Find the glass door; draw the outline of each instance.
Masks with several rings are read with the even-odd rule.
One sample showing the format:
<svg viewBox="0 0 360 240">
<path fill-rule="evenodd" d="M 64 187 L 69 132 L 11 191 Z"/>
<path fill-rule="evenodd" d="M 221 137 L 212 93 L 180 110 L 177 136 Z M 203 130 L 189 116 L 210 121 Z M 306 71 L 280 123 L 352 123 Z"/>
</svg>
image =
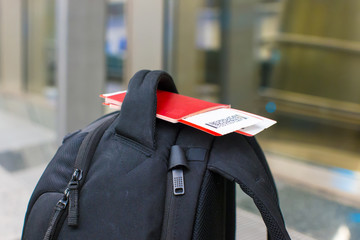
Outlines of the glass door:
<svg viewBox="0 0 360 240">
<path fill-rule="evenodd" d="M 245 1 L 227 0 L 179 1 L 167 0 L 167 17 L 165 27 L 166 67 L 173 74 L 181 93 L 210 101 L 232 104 L 233 107 L 260 114 L 278 121 L 276 125 L 258 136 L 265 150 L 277 154 L 318 164 L 322 164 L 354 170 L 360 170 L 359 160 L 360 153 L 360 94 L 358 94 L 360 73 L 358 67 L 360 59 L 359 50 L 360 33 L 355 25 L 359 4 L 355 1 L 340 2 L 336 1 L 295 1 Z M 346 22 L 346 29 L 342 22 Z"/>
</svg>

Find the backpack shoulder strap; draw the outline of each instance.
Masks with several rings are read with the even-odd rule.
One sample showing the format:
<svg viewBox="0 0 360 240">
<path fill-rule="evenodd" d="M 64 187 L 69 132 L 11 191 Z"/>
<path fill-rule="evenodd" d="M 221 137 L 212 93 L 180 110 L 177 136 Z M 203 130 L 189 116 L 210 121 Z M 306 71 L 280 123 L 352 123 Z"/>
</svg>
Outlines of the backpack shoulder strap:
<svg viewBox="0 0 360 240">
<path fill-rule="evenodd" d="M 267 175 L 269 180 L 270 180 L 270 183 L 274 196 L 275 199 L 276 197 L 277 203 L 279 203 L 278 194 L 275 183 L 274 179 L 271 172 L 265 156 L 262 150 L 255 137 L 247 137 L 245 138 L 252 148 L 257 156 L 259 161 L 262 165 Z"/>
<path fill-rule="evenodd" d="M 215 139 L 210 155 L 208 164 L 208 168 L 213 171 L 234 182 L 238 183 L 243 191 L 252 198 L 260 212 L 267 228 L 269 239 L 275 240 L 288 240 L 290 237 L 286 229 L 282 214 L 280 209 L 275 186 L 270 172 L 264 157 L 262 160 L 259 155 L 262 153 L 257 153 L 255 147 L 255 143 L 251 143 L 243 136 L 236 134 L 229 134 Z"/>
</svg>

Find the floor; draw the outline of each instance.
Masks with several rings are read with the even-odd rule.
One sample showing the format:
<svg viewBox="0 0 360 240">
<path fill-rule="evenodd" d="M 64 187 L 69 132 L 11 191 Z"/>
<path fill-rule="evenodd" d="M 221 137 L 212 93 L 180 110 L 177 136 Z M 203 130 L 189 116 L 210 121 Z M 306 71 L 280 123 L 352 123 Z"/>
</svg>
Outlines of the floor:
<svg viewBox="0 0 360 240">
<path fill-rule="evenodd" d="M 272 152 L 266 152 L 272 170 L 275 176 L 284 217 L 292 239 L 315 240 L 360 240 L 360 177 L 359 173 L 337 168 L 327 168 L 278 155 Z M 51 107 L 36 100 L 23 102 L 0 94 L 0 183 L 0 196 L 2 204 L 0 204 L 0 240 L 11 240 L 20 239 L 24 215 L 29 199 L 38 179 L 57 148 L 54 126 L 55 119 Z M 266 239 L 266 232 L 263 222 L 250 198 L 238 191 L 237 196 L 237 239 Z"/>
</svg>

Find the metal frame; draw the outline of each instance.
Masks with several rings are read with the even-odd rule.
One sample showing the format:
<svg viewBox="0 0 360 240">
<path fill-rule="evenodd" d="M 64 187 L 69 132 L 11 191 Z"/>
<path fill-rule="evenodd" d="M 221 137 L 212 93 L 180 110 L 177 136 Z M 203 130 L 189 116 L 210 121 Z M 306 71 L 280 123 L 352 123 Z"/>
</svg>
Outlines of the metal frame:
<svg viewBox="0 0 360 240">
<path fill-rule="evenodd" d="M 261 42 L 264 43 L 271 43 L 278 42 L 294 44 L 301 45 L 318 48 L 324 48 L 339 51 L 343 51 L 348 52 L 354 54 L 360 54 L 360 43 L 356 41 L 352 41 L 336 39 L 320 37 L 312 36 L 308 36 L 296 34 L 279 33 L 276 37 L 268 39 L 262 39 Z"/>
<path fill-rule="evenodd" d="M 355 126 L 359 126 L 360 120 L 360 104 L 334 100 L 322 97 L 315 96 L 304 94 L 270 88 L 266 88 L 259 92 L 260 96 L 264 98 L 262 99 L 265 101 L 271 100 L 276 102 L 277 104 L 278 111 L 283 112 L 312 117 L 313 118 L 322 119 L 328 121 L 340 122 L 348 124 Z"/>
</svg>

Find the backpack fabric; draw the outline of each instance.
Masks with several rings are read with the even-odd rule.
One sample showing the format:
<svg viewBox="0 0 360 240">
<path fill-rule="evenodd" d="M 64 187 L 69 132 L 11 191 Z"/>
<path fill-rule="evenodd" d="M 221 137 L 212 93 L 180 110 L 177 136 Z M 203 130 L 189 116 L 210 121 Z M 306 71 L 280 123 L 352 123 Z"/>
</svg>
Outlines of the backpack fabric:
<svg viewBox="0 0 360 240">
<path fill-rule="evenodd" d="M 290 239 L 281 212 L 275 184 L 264 155 L 254 137 L 248 137 L 234 133 L 219 137 L 216 137 L 184 125 L 170 123 L 156 118 L 156 89 L 177 93 L 173 80 L 166 72 L 142 70 L 135 74 L 131 80 L 120 112 L 114 112 L 99 119 L 84 128 L 65 137 L 62 144 L 42 175 L 29 201 L 22 236 L 22 240 L 87 239 L 114 239 L 137 240 L 144 239 L 165 240 L 208 239 L 231 240 L 235 239 L 235 183 L 239 184 L 242 190 L 253 199 L 261 214 L 268 231 L 268 238 L 274 240 Z"/>
</svg>

